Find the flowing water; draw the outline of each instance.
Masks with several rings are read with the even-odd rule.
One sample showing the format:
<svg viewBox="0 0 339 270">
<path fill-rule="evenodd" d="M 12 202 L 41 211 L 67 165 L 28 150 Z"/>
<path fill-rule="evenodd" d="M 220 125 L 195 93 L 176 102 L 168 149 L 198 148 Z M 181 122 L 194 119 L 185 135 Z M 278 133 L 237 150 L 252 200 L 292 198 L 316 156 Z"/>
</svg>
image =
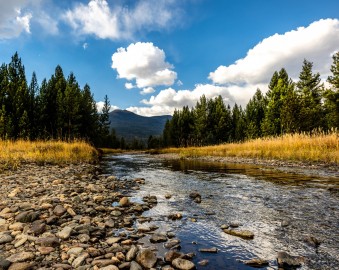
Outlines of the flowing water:
<svg viewBox="0 0 339 270">
<path fill-rule="evenodd" d="M 115 175 L 122 179 L 145 178 L 146 184 L 131 194 L 133 200 L 141 202 L 142 197 L 148 195 L 157 195 L 158 205 L 143 214 L 153 218 L 152 223 L 160 226 L 159 231 L 173 231 L 181 241 L 181 251 L 185 253 L 195 252 L 194 261 L 199 269 L 254 269 L 245 265 L 240 261 L 259 257 L 269 261 L 270 265 L 263 269 L 277 269 L 276 256 L 278 251 L 285 251 L 291 254 L 305 257 L 305 262 L 300 269 L 339 269 L 339 174 L 301 172 L 295 173 L 290 170 L 281 170 L 259 166 L 180 160 L 163 160 L 145 155 L 122 155 L 118 156 L 107 156 L 102 163 L 106 172 Z M 255 235 L 254 240 L 246 240 L 224 233 L 219 226 L 231 223 L 240 223 L 239 229 L 251 230 Z M 193 202 L 188 195 L 193 191 L 200 193 L 203 201 L 199 204 Z M 166 218 L 170 213 L 183 213 L 183 220 L 171 221 Z M 216 247 L 219 253 L 201 253 L 198 249 Z M 316 248 L 309 237 L 314 237 L 322 243 Z M 204 259 L 210 260 L 207 266 L 201 266 L 196 263 Z M 160 255 L 165 251 L 162 245 L 158 245 Z M 173 196 L 169 199 L 165 198 L 166 193 Z M 149 244 L 146 237 L 144 243 Z"/>
</svg>

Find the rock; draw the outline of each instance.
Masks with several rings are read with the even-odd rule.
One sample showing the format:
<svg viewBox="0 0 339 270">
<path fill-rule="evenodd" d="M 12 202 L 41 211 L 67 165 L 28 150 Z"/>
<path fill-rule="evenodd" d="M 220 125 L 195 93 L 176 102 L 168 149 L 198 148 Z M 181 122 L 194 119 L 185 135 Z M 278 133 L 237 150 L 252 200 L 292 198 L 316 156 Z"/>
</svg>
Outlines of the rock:
<svg viewBox="0 0 339 270">
<path fill-rule="evenodd" d="M 230 228 L 229 227 L 229 225 L 225 224 L 224 224 L 220 226 L 222 227 L 221 228 L 222 230 Z"/>
<path fill-rule="evenodd" d="M 8 234 L 0 234 L 0 244 L 2 244 L 10 242 L 13 240 L 12 236 Z"/>
<path fill-rule="evenodd" d="M 168 215 L 168 219 L 175 220 L 183 219 L 182 218 L 182 214 L 180 213 L 175 213 Z"/>
<path fill-rule="evenodd" d="M 10 225 L 9 224 L 9 229 L 13 231 L 22 231 L 24 228 L 24 223 L 18 222 L 16 222 L 14 223 Z"/>
<path fill-rule="evenodd" d="M 302 258 L 304 257 L 296 256 L 292 256 L 285 252 L 278 252 L 277 257 L 278 266 L 285 269 L 286 268 L 295 268 L 300 267 L 304 259 Z"/>
<path fill-rule="evenodd" d="M 176 268 L 182 270 L 190 270 L 195 268 L 194 262 L 193 264 L 191 261 L 185 259 L 177 258 L 172 261 L 172 265 Z"/>
<path fill-rule="evenodd" d="M 6 224 L 6 220 L 1 218 L 0 219 L 0 225 L 5 225 Z"/>
<path fill-rule="evenodd" d="M 254 238 L 254 234 L 250 231 L 246 230 L 238 230 L 228 229 L 224 229 L 223 231 L 228 234 L 239 237 L 246 239 L 252 239 Z"/>
<path fill-rule="evenodd" d="M 165 194 L 165 198 L 168 199 L 169 199 L 173 196 L 170 194 Z"/>
<path fill-rule="evenodd" d="M 72 254 L 77 256 L 81 254 L 83 252 L 84 248 L 80 247 L 72 247 L 74 248 L 70 248 L 67 252 L 67 254 L 72 255 Z"/>
<path fill-rule="evenodd" d="M 33 269 L 34 267 L 34 263 L 28 262 L 17 262 L 19 263 L 15 263 L 11 264 L 11 266 L 7 269 L 10 270 L 26 270 Z"/>
<path fill-rule="evenodd" d="M 126 197 L 122 197 L 119 202 L 119 205 L 123 207 L 125 207 L 129 205 L 130 203 L 129 199 Z"/>
<path fill-rule="evenodd" d="M 172 239 L 168 242 L 164 244 L 165 248 L 170 249 L 177 247 L 178 247 L 181 241 L 178 239 Z"/>
<path fill-rule="evenodd" d="M 52 267 L 55 269 L 69 269 L 73 268 L 69 265 L 67 264 L 57 263 L 59 264 L 54 264 Z"/>
<path fill-rule="evenodd" d="M 117 243 L 121 241 L 121 237 L 110 237 L 112 238 L 108 238 L 106 241 L 107 244 L 111 245 L 115 243 Z"/>
<path fill-rule="evenodd" d="M 105 267 L 100 268 L 100 270 L 118 270 L 120 269 L 116 266 L 114 265 L 110 265 Z"/>
<path fill-rule="evenodd" d="M 78 240 L 82 243 L 85 243 L 89 241 L 90 240 L 90 236 L 87 234 L 80 234 L 77 236 Z"/>
<path fill-rule="evenodd" d="M 206 253 L 217 253 L 218 252 L 217 248 L 213 247 L 214 248 L 205 248 L 199 249 L 199 252 Z"/>
<path fill-rule="evenodd" d="M 66 213 L 67 210 L 61 205 L 57 205 L 54 209 L 53 211 L 54 215 L 58 216 L 59 217 Z"/>
<path fill-rule="evenodd" d="M 59 239 L 55 237 L 45 237 L 43 238 L 39 238 L 36 240 L 36 244 L 46 247 L 56 247 L 60 245 Z"/>
<path fill-rule="evenodd" d="M 233 228 L 237 228 L 242 225 L 241 223 L 237 221 L 232 221 L 234 222 L 230 222 L 229 226 Z"/>
<path fill-rule="evenodd" d="M 162 267 L 161 270 L 175 270 L 172 266 L 168 265 L 166 265 Z"/>
<path fill-rule="evenodd" d="M 122 212 L 118 210 L 113 210 L 111 213 L 112 216 L 118 217 L 122 215 Z"/>
<path fill-rule="evenodd" d="M 89 256 L 89 254 L 87 253 L 83 253 L 77 257 L 72 263 L 72 267 L 77 268 L 81 266 Z"/>
<path fill-rule="evenodd" d="M 46 224 L 41 220 L 37 220 L 33 222 L 31 228 L 32 233 L 37 236 L 38 235 L 39 235 L 45 232 L 46 230 Z"/>
<path fill-rule="evenodd" d="M 11 262 L 7 260 L 1 256 L 0 257 L 0 269 L 8 269 L 9 265 L 10 267 Z"/>
<path fill-rule="evenodd" d="M 142 266 L 146 268 L 152 268 L 155 264 L 157 260 L 157 258 L 154 252 L 150 249 L 145 249 L 140 251 L 139 251 L 138 255 L 137 253 L 136 261 Z"/>
<path fill-rule="evenodd" d="M 111 265 L 115 264 L 114 263 L 114 261 L 110 259 L 100 259 L 92 261 L 91 265 L 94 266 L 94 265 L 98 267 L 103 267 Z"/>
<path fill-rule="evenodd" d="M 172 250 L 168 251 L 170 252 L 165 253 L 165 257 L 164 258 L 166 262 L 170 262 L 170 263 L 175 259 L 180 257 L 184 255 L 185 254 Z"/>
<path fill-rule="evenodd" d="M 34 259 L 35 257 L 35 255 L 31 252 L 22 252 L 14 254 L 7 258 L 5 259 L 13 263 L 18 262 L 22 262 Z"/>
<path fill-rule="evenodd" d="M 28 236 L 24 235 L 20 238 L 19 239 L 19 240 L 15 242 L 14 247 L 17 248 L 21 246 L 28 240 Z"/>
<path fill-rule="evenodd" d="M 68 239 L 69 238 L 71 234 L 73 229 L 71 227 L 65 226 L 67 227 L 64 227 L 61 231 L 56 234 L 58 237 L 64 240 Z"/>
<path fill-rule="evenodd" d="M 133 270 L 142 270 L 142 268 L 137 262 L 133 261 L 130 263 L 130 268 L 128 269 Z M 119 267 L 121 270 L 120 266 Z"/>
<path fill-rule="evenodd" d="M 93 201 L 97 203 L 99 203 L 105 200 L 105 197 L 101 195 L 97 195 L 93 197 Z"/>
<path fill-rule="evenodd" d="M 15 219 L 16 221 L 24 223 L 27 223 L 35 221 L 39 216 L 40 215 L 36 212 L 29 211 L 25 211 L 20 213 L 15 217 Z"/>
<path fill-rule="evenodd" d="M 38 247 L 38 251 L 43 255 L 47 255 L 55 251 L 55 248 L 51 247 Z"/>
<path fill-rule="evenodd" d="M 253 259 L 241 261 L 245 264 L 253 267 L 259 268 L 262 267 L 265 267 L 269 265 L 268 261 L 266 260 L 265 260 L 258 258 L 253 258 Z"/>
<path fill-rule="evenodd" d="M 308 236 L 306 237 L 305 238 L 305 242 L 309 244 L 311 246 L 315 248 L 319 247 L 319 246 L 321 243 L 322 242 L 313 236 Z"/>
<path fill-rule="evenodd" d="M 201 266 L 205 266 L 208 265 L 209 261 L 206 259 L 202 260 L 197 263 Z"/>
<path fill-rule="evenodd" d="M 157 234 L 153 234 L 151 238 L 150 237 L 150 241 L 151 243 L 155 243 L 166 242 L 167 240 L 167 239 L 166 235 L 158 233 Z"/>
<path fill-rule="evenodd" d="M 201 203 L 201 197 L 196 197 L 194 200 L 195 203 Z"/>
<path fill-rule="evenodd" d="M 131 261 L 135 258 L 138 251 L 138 248 L 134 245 L 132 245 L 126 255 L 126 261 Z"/>
<path fill-rule="evenodd" d="M 191 192 L 189 195 L 190 198 L 193 199 L 198 198 L 196 197 L 201 197 L 201 195 L 197 192 Z"/>
<path fill-rule="evenodd" d="M 73 217 L 77 215 L 75 211 L 70 207 L 69 206 L 66 210 L 68 214 L 72 216 Z"/>
</svg>

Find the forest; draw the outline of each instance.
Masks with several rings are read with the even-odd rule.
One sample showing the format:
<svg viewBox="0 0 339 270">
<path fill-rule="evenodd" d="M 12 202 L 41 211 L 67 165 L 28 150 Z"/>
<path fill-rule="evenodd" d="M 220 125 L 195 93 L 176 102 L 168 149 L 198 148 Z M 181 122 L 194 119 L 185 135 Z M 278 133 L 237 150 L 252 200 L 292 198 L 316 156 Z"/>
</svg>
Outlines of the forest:
<svg viewBox="0 0 339 270">
<path fill-rule="evenodd" d="M 320 73 L 313 73 L 313 63 L 304 59 L 298 82 L 294 82 L 288 75 L 287 71 L 283 68 L 278 72 L 274 72 L 265 95 L 264 95 L 259 88 L 244 108 L 235 104 L 232 108 L 224 102 L 221 96 L 209 100 L 203 95 L 194 108 L 184 107 L 180 110 L 175 111 L 171 120 L 167 121 L 164 129 L 162 141 L 158 140 L 159 145 L 166 147 L 179 147 L 212 145 L 222 143 L 237 142 L 264 137 L 278 136 L 286 134 L 300 133 L 325 132 L 339 129 L 339 51 L 333 57 L 331 68 L 332 75 L 327 78 L 329 87 L 325 87 L 321 82 Z"/>
<path fill-rule="evenodd" d="M 66 80 L 61 66 L 57 66 L 54 73 L 49 80 L 43 79 L 39 85 L 34 71 L 29 84 L 26 78 L 25 69 L 17 52 L 13 54 L 10 64 L 2 64 L 0 68 L 0 139 L 5 140 L 61 140 L 65 141 L 84 140 L 98 147 L 104 147 L 128 149 L 141 149 L 146 148 L 201 146 L 230 142 L 238 142 L 268 136 L 277 136 L 289 133 L 308 133 L 318 130 L 325 132 L 339 128 L 339 52 L 333 55 L 332 74 L 327 80 L 329 87 L 325 87 L 321 82 L 320 73 L 313 73 L 313 63 L 305 60 L 297 82 L 292 81 L 285 69 L 274 72 L 265 95 L 258 88 L 255 94 L 244 108 L 236 104 L 232 107 L 226 104 L 221 96 L 211 99 L 202 96 L 194 108 L 184 107 L 180 110 L 175 110 L 172 119 L 167 121 L 161 138 L 150 136 L 147 143 L 137 139 L 127 143 L 124 138 L 117 138 L 114 130 L 110 130 L 109 114 L 111 106 L 106 94 L 102 111 L 98 112 L 89 84 L 81 88 L 78 83 L 74 74 L 70 73 Z"/>
</svg>

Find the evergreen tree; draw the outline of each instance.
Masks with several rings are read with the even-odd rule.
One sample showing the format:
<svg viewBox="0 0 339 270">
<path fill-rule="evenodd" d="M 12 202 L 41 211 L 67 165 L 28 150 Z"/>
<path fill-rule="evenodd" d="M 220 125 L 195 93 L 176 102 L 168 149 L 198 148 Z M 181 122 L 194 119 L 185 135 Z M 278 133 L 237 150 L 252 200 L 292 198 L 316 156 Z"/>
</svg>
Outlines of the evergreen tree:
<svg viewBox="0 0 339 270">
<path fill-rule="evenodd" d="M 313 66 L 313 63 L 306 60 L 304 60 L 302 70 L 299 76 L 299 80 L 296 85 L 298 94 L 301 99 L 301 106 L 299 116 L 299 124 L 301 131 L 311 131 L 316 128 L 323 127 L 323 112 L 321 102 L 322 93 L 323 87 L 320 83 L 321 79 L 319 73 L 313 74 L 312 70 Z"/>
<path fill-rule="evenodd" d="M 207 141 L 207 126 L 208 122 L 207 118 L 208 114 L 207 101 L 205 95 L 203 95 L 197 103 L 193 111 L 194 123 L 195 144 L 200 145 L 198 146 L 204 145 Z"/>
<path fill-rule="evenodd" d="M 333 55 L 333 64 L 331 65 L 331 69 L 332 75 L 328 77 L 327 81 L 331 84 L 331 88 L 327 89 L 324 94 L 324 100 L 325 98 L 324 104 L 326 115 L 326 126 L 328 129 L 335 128 L 339 129 L 339 51 Z"/>
<path fill-rule="evenodd" d="M 260 89 L 257 89 L 257 90 L 253 97 L 248 103 L 245 110 L 246 133 L 246 138 L 251 139 L 258 138 L 262 136 L 261 128 L 261 124 L 265 116 L 265 113 L 266 101 Z M 271 89 L 273 90 L 275 86 Z"/>
</svg>

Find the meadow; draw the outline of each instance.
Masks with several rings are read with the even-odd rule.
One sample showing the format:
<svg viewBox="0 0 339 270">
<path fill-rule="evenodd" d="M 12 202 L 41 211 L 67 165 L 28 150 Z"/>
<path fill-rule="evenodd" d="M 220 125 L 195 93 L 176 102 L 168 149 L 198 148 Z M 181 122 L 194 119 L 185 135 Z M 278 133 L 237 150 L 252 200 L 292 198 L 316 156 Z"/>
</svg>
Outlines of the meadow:
<svg viewBox="0 0 339 270">
<path fill-rule="evenodd" d="M 211 146 L 179 148 L 170 148 L 157 150 L 158 153 L 174 153 L 179 155 L 183 158 L 188 157 L 201 157 L 205 156 L 230 157 L 251 158 L 268 159 L 272 159 L 290 161 L 315 162 L 319 162 L 339 164 L 339 135 L 337 131 L 334 131 L 327 134 L 320 132 L 311 135 L 307 134 L 289 134 L 277 137 L 260 138 L 240 143 L 230 143 Z"/>
<path fill-rule="evenodd" d="M 93 147 L 87 143 L 82 141 L 69 142 L 55 141 L 32 141 L 20 140 L 16 141 L 4 140 L 0 140 L 0 169 L 9 168 L 17 168 L 21 163 L 30 162 L 38 163 L 42 165 L 46 163 L 51 164 L 59 164 L 82 163 L 80 162 L 91 163 L 98 160 L 98 151 Z"/>
</svg>

